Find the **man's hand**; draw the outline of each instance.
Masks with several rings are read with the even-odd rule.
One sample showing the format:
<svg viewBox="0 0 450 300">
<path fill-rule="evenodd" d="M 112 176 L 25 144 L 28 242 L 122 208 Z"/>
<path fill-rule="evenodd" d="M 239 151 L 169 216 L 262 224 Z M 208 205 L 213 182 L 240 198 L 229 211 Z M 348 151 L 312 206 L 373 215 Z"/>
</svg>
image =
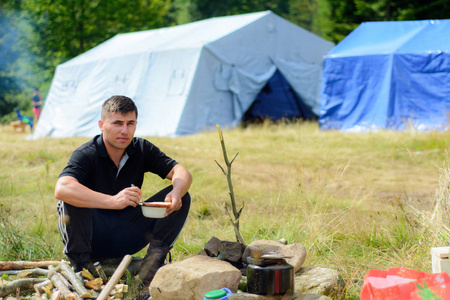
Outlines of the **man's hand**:
<svg viewBox="0 0 450 300">
<path fill-rule="evenodd" d="M 142 191 L 137 187 L 130 187 L 124 189 L 117 194 L 113 196 L 97 192 L 90 189 L 79 183 L 78 180 L 70 176 L 64 176 L 58 179 L 55 189 L 55 196 L 56 198 L 76 207 L 108 209 L 122 209 L 129 206 L 136 207 L 142 198 Z"/>
<path fill-rule="evenodd" d="M 177 163 L 168 174 L 166 178 L 172 181 L 173 190 L 165 196 L 165 202 L 169 202 L 173 204 L 167 209 L 165 216 L 169 215 L 171 213 L 180 209 L 182 205 L 181 197 L 186 194 L 191 184 L 192 180 L 192 176 L 187 169 Z"/>
<path fill-rule="evenodd" d="M 182 202 L 181 197 L 176 191 L 172 190 L 171 192 L 167 194 L 164 201 L 166 202 L 170 202 L 171 204 L 171 206 L 167 208 L 167 210 L 165 216 L 167 216 L 174 211 L 175 211 L 179 210 L 182 206 Z"/>
<path fill-rule="evenodd" d="M 121 191 L 117 194 L 113 196 L 112 197 L 113 204 L 114 209 L 122 209 L 128 206 L 136 207 L 138 204 L 142 199 L 142 191 L 137 187 L 133 186 L 133 187 L 126 188 Z"/>
</svg>

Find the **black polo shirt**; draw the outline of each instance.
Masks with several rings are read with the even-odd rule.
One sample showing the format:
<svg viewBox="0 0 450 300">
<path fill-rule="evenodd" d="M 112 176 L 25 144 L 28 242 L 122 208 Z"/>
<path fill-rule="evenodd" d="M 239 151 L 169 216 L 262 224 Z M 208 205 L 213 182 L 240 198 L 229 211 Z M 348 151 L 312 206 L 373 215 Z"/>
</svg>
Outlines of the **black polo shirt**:
<svg viewBox="0 0 450 300">
<path fill-rule="evenodd" d="M 129 187 L 133 184 L 138 187 L 142 187 L 145 172 L 151 172 L 158 175 L 164 179 L 177 162 L 164 154 L 161 150 L 145 139 L 134 137 L 132 141 L 126 150 L 128 159 L 119 172 L 115 164 L 108 155 L 103 140 L 102 135 L 97 135 L 91 140 L 84 144 L 74 151 L 67 165 L 63 170 L 59 177 L 66 176 L 71 176 L 75 178 L 83 185 L 95 191 L 111 195 L 115 195 L 123 189 Z"/>
</svg>

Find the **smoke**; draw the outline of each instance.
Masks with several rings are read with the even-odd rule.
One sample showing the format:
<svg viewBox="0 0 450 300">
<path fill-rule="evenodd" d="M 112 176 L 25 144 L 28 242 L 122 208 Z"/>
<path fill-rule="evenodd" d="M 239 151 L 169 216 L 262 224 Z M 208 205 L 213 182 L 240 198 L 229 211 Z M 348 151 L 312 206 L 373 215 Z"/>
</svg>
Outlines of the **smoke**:
<svg viewBox="0 0 450 300">
<path fill-rule="evenodd" d="M 17 39 L 17 29 L 11 26 L 11 20 L 10 16 L 6 13 L 2 13 L 0 16 L 0 75 L 4 76 L 9 74 L 8 70 L 10 65 L 14 63 L 17 59 L 19 55 L 16 51 L 14 51 L 12 46 L 16 43 Z"/>
<path fill-rule="evenodd" d="M 11 113 L 16 108 L 28 108 L 33 87 L 42 84 L 42 79 L 38 78 L 36 70 L 37 69 L 36 57 L 32 52 L 33 41 L 34 37 L 33 33 L 33 29 L 27 17 L 25 12 L 20 12 L 13 10 L 2 10 L 0 13 L 0 116 Z"/>
<path fill-rule="evenodd" d="M 8 10 L 0 16 L 0 53 L 2 54 L 0 58 L 0 68 L 4 68 L 12 75 L 16 78 L 16 83 L 22 88 L 37 80 L 36 76 L 37 56 L 32 52 L 37 50 L 36 36 L 33 32 L 33 27 L 27 16 L 27 11 L 22 11 Z"/>
</svg>

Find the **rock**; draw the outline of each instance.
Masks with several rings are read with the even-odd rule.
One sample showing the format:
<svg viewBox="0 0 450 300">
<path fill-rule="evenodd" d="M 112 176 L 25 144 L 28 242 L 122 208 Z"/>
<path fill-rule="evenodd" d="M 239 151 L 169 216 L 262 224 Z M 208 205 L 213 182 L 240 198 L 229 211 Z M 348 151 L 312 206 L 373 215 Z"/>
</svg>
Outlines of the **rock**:
<svg viewBox="0 0 450 300">
<path fill-rule="evenodd" d="M 298 271 L 306 260 L 306 249 L 303 245 L 296 243 L 297 244 L 284 245 L 280 243 L 275 241 L 265 240 L 258 240 L 249 244 L 244 251 L 242 258 L 243 262 L 247 262 L 247 257 L 251 255 L 252 252 L 262 252 L 262 254 L 273 253 L 282 254 L 286 256 L 290 256 L 292 258 L 287 258 L 286 262 L 290 264 L 294 267 L 294 272 Z"/>
<path fill-rule="evenodd" d="M 345 287 L 345 283 L 340 274 L 335 270 L 327 268 L 313 267 L 303 267 L 296 273 L 294 281 L 295 287 L 295 291 L 303 293 L 324 295 L 328 296 L 332 294 L 335 295 L 340 293 Z"/>
<path fill-rule="evenodd" d="M 221 241 L 221 240 L 215 237 L 212 237 L 206 244 L 204 248 L 208 256 L 215 257 L 217 257 L 219 253 L 219 245 Z"/>
<path fill-rule="evenodd" d="M 238 287 L 242 275 L 240 271 L 229 263 L 218 259 L 205 256 L 195 256 L 185 260 L 168 264 L 160 268 L 156 274 L 150 285 L 149 290 L 152 299 L 158 300 L 162 299 L 167 300 L 201 300 L 206 292 L 226 287 L 235 293 Z"/>
<path fill-rule="evenodd" d="M 241 261 L 242 256 L 244 248 L 242 244 L 238 242 L 222 241 L 220 241 L 219 246 L 219 252 L 221 256 L 221 258 L 227 261 L 233 262 L 237 262 Z"/>
</svg>

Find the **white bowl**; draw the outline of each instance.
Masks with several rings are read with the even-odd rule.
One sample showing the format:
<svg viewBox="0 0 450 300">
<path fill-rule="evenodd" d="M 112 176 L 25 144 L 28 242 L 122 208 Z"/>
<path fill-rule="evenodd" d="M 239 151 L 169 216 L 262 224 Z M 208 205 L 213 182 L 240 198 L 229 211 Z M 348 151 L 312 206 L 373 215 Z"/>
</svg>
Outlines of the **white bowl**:
<svg viewBox="0 0 450 300">
<path fill-rule="evenodd" d="M 144 203 L 140 203 L 141 209 L 144 216 L 150 218 L 164 218 L 165 212 L 166 214 L 167 207 L 171 205 L 171 203 L 165 202 L 151 202 L 147 203 L 143 202 Z"/>
</svg>

